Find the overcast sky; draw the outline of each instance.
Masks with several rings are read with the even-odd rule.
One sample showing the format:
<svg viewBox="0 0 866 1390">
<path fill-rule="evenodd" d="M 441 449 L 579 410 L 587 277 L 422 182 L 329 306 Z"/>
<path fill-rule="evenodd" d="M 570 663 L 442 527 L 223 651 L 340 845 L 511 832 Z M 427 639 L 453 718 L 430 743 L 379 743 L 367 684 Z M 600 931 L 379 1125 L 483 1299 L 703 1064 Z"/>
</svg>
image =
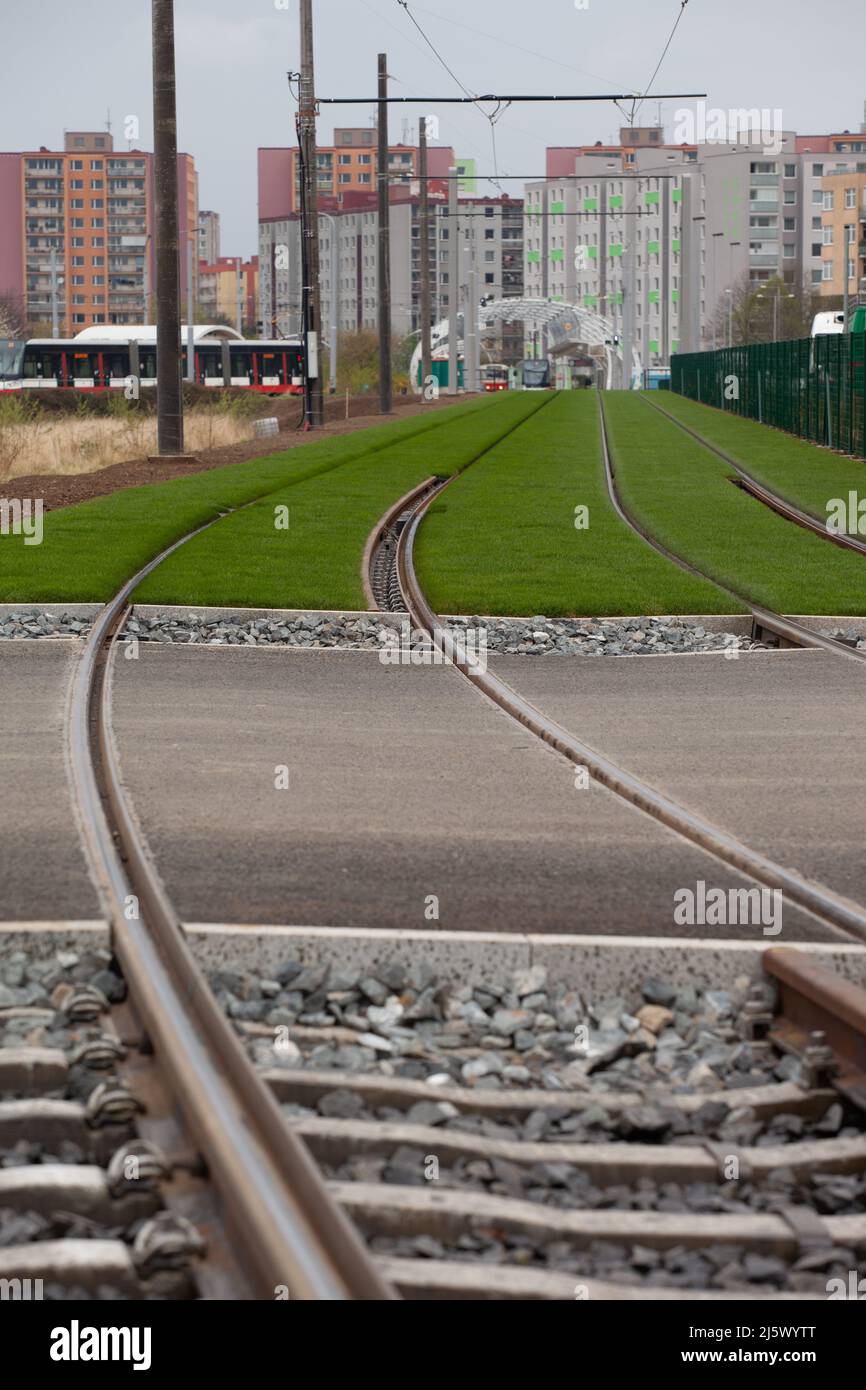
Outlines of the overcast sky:
<svg viewBox="0 0 866 1390">
<path fill-rule="evenodd" d="M 176 0 L 179 146 L 193 155 L 200 175 L 200 204 L 222 214 L 222 254 L 250 254 L 256 250 L 256 148 L 294 142 L 294 110 L 285 75 L 299 66 L 297 0 L 226 0 Z M 809 134 L 860 128 L 866 96 L 866 6 L 859 0 L 690 0 L 652 91 L 707 92 L 709 107 L 782 109 L 784 127 Z M 410 10 L 456 76 L 471 92 L 578 93 L 645 90 L 680 10 L 680 0 L 587 0 L 513 0 L 410 0 Z M 140 119 L 143 148 L 152 149 L 150 4 L 141 0 L 2 0 L 0 80 L 0 149 L 62 148 L 62 130 L 103 128 L 110 110 L 117 148 L 126 149 L 122 121 L 132 114 Z M 398 0 L 314 0 L 318 94 L 365 96 L 375 91 L 377 52 L 387 51 L 394 96 L 460 96 L 460 88 L 432 54 Z M 527 176 L 543 174 L 545 145 L 612 141 L 623 118 L 610 103 L 563 107 L 515 106 L 495 126 L 499 171 Z M 427 101 L 424 107 L 391 108 L 391 142 L 400 140 L 403 120 L 439 113 L 441 141 L 477 160 L 480 173 L 495 169 L 490 122 L 476 107 L 439 107 Z M 318 127 L 320 144 L 330 143 L 334 124 L 370 124 L 369 108 L 324 107 Z M 661 110 L 670 136 L 677 102 L 668 101 Z M 640 119 L 655 122 L 658 106 L 650 94 Z"/>
</svg>

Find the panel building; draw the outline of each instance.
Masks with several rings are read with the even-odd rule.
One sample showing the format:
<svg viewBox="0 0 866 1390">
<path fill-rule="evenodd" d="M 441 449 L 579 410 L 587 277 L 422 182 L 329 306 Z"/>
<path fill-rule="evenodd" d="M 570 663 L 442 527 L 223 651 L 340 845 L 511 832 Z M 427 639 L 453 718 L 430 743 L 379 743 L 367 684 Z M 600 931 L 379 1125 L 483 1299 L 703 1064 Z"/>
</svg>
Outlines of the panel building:
<svg viewBox="0 0 866 1390">
<path fill-rule="evenodd" d="M 375 193 L 348 192 L 340 199 L 320 200 L 319 223 L 322 317 L 326 339 L 334 324 L 341 333 L 378 328 L 378 207 Z M 453 234 L 460 237 L 459 302 L 461 306 L 469 289 L 469 272 L 474 260 L 478 298 L 520 297 L 523 292 L 523 200 L 499 197 L 458 200 L 458 224 Z M 259 220 L 259 323 L 261 331 L 284 336 L 301 331 L 301 244 L 299 216 L 293 214 Z M 393 335 L 398 338 L 421 330 L 420 204 L 417 191 L 397 187 L 390 191 L 390 273 Z M 434 187 L 430 195 L 430 255 L 431 315 L 434 323 L 448 316 L 452 291 L 449 258 L 452 230 L 445 189 Z M 490 360 L 518 361 L 522 353 L 522 333 L 496 324 L 488 334 Z"/>
<path fill-rule="evenodd" d="M 137 150 L 117 152 L 110 132 L 66 132 L 63 150 L 0 154 L 0 294 L 20 304 L 30 328 L 46 329 L 56 317 L 59 334 L 71 335 L 94 323 L 120 324 L 151 321 L 155 279 L 153 154 Z M 181 245 L 192 237 L 194 274 L 198 259 L 198 181 L 192 156 L 177 155 Z M 182 299 L 186 300 L 186 256 L 181 257 Z"/>
<path fill-rule="evenodd" d="M 773 143 L 708 141 L 697 145 L 667 145 L 661 126 L 621 130 L 619 146 L 558 147 L 547 150 L 547 180 L 527 186 L 525 266 L 526 296 L 575 303 L 609 316 L 615 334 L 631 337 L 645 366 L 667 366 L 672 353 L 725 345 L 729 307 L 743 286 L 759 291 L 762 285 L 777 280 L 793 295 L 843 292 L 841 238 L 848 237 L 849 293 L 866 292 L 866 226 L 861 175 L 866 175 L 866 125 L 859 135 L 798 136 L 795 132 L 779 132 Z"/>
</svg>

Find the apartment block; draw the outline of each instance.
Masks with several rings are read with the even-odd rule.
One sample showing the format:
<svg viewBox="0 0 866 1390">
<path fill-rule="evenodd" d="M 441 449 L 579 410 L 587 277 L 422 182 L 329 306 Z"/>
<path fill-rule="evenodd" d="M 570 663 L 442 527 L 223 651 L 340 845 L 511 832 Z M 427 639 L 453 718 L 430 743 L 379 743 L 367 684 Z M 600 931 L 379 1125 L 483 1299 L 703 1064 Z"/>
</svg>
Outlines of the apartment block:
<svg viewBox="0 0 866 1390">
<path fill-rule="evenodd" d="M 820 291 L 823 296 L 844 296 L 846 277 L 849 300 L 857 296 L 866 296 L 866 160 L 862 160 L 853 170 L 834 171 L 830 169 L 822 179 L 823 201 L 821 215 L 822 278 Z"/>
<path fill-rule="evenodd" d="M 155 281 L 153 154 L 140 150 L 116 151 L 110 132 L 66 132 L 63 149 L 0 154 L 0 291 L 22 304 L 30 326 L 50 324 L 56 314 L 59 334 L 69 336 L 92 324 L 150 322 Z M 191 236 L 197 254 L 198 181 L 192 156 L 177 155 L 181 245 Z M 186 256 L 181 257 L 182 298 L 186 300 Z M 193 255 L 194 275 L 199 256 Z"/>
<path fill-rule="evenodd" d="M 212 266 L 221 260 L 220 227 L 220 215 L 216 212 L 208 210 L 200 210 L 198 220 L 198 259 Z"/>
<path fill-rule="evenodd" d="M 378 168 L 377 135 L 375 128 L 336 128 L 333 145 L 317 147 L 317 189 L 320 197 L 333 198 L 349 193 L 375 192 Z M 296 147 L 259 149 L 259 218 L 300 213 L 300 152 Z M 420 152 L 416 145 L 398 144 L 389 147 L 389 174 L 394 181 L 418 179 Z M 428 175 L 432 178 L 445 178 L 450 167 L 456 166 L 453 148 L 431 144 L 428 148 Z"/>
<path fill-rule="evenodd" d="M 243 332 L 255 332 L 257 316 L 258 290 L 258 256 L 244 262 L 242 258 L 220 257 L 214 262 L 200 261 L 198 268 L 199 289 L 197 302 L 199 321 L 205 323 L 225 322 Z"/>
<path fill-rule="evenodd" d="M 682 323 L 692 323 L 694 316 L 684 274 L 686 243 L 699 240 L 693 211 L 695 148 L 666 146 L 651 137 L 662 132 L 654 129 L 628 132 L 630 144 L 548 151 L 548 168 L 557 171 L 552 178 L 527 186 L 525 216 L 525 289 L 526 297 L 573 304 L 602 313 L 611 321 L 613 335 L 632 338 L 645 365 L 664 364 L 683 344 Z"/>
<path fill-rule="evenodd" d="M 453 291 L 449 258 L 452 234 L 460 237 L 460 269 L 456 288 L 461 306 L 468 292 L 469 272 L 474 260 L 478 298 L 519 297 L 523 292 L 523 201 L 509 198 L 460 199 L 456 229 L 452 227 L 444 188 L 434 188 L 430 201 L 430 279 L 433 322 L 447 317 Z M 335 324 L 339 331 L 376 330 L 378 323 L 378 211 L 376 195 L 350 191 L 341 199 L 321 200 L 319 219 L 322 313 L 326 338 Z M 262 330 L 287 335 L 299 332 L 301 319 L 300 222 L 296 214 L 259 221 L 259 318 Z M 420 204 L 417 193 L 395 187 L 390 196 L 390 270 L 393 334 L 398 338 L 420 329 L 421 268 L 420 253 Z M 495 360 L 518 360 L 523 350 L 517 334 L 497 324 L 487 336 L 498 356 Z"/>
<path fill-rule="evenodd" d="M 632 336 L 645 366 L 666 365 L 672 353 L 722 345 L 726 335 L 726 307 L 744 283 L 755 289 L 777 277 L 795 293 L 803 287 L 827 294 L 842 294 L 843 256 L 832 251 L 849 237 L 849 292 L 866 291 L 866 229 L 858 212 L 864 208 L 861 175 L 866 175 L 866 122 L 860 134 L 805 136 L 779 131 L 773 144 L 708 142 L 692 146 L 665 145 L 662 127 L 622 129 L 618 146 L 555 147 L 547 151 L 547 180 L 527 187 L 525 271 L 527 296 L 594 307 L 611 319 L 614 333 Z M 629 286 L 634 317 L 629 315 Z"/>
</svg>

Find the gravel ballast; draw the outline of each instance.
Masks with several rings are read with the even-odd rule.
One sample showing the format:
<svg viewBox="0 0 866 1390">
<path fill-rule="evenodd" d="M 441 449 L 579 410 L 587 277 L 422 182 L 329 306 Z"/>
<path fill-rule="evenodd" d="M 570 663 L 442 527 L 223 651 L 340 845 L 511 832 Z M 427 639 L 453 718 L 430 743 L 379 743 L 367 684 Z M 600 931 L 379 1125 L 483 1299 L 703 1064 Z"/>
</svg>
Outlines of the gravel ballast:
<svg viewBox="0 0 866 1390">
<path fill-rule="evenodd" d="M 482 642 L 488 654 L 618 656 L 627 655 L 717 653 L 737 654 L 762 647 L 745 636 L 709 629 L 692 620 L 664 617 L 613 619 L 482 618 L 476 617 L 445 618 L 444 625 L 454 631 L 475 634 L 475 652 Z M 182 616 L 133 614 L 124 628 L 123 639 L 146 643 L 353 649 L 381 651 L 394 644 L 421 645 L 403 615 L 332 614 L 266 617 L 207 617 L 191 612 Z M 23 611 L 0 616 L 0 640 L 87 637 L 92 622 L 79 615 L 47 609 L 43 611 Z"/>
</svg>

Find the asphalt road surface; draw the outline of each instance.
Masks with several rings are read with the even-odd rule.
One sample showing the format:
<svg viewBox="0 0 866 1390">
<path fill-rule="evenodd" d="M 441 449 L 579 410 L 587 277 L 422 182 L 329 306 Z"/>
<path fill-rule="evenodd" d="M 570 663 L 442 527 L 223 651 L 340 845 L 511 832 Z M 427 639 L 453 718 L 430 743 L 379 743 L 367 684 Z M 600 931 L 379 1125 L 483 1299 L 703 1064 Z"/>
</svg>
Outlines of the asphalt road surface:
<svg viewBox="0 0 866 1390">
<path fill-rule="evenodd" d="M 185 921 L 297 925 L 745 937 L 772 941 L 839 937 L 786 905 L 782 938 L 767 937 L 754 925 L 689 927 L 674 922 L 674 893 L 701 883 L 727 891 L 748 882 L 598 787 L 578 789 L 572 767 L 497 710 L 451 669 L 383 666 L 374 653 L 141 646 L 139 660 L 117 662 L 113 722 L 126 783 L 162 875 Z M 613 753 L 619 753 L 623 722 L 633 725 L 636 750 L 646 721 L 658 729 L 647 742 L 661 764 L 681 743 L 680 719 L 671 717 L 670 695 L 685 670 L 682 658 L 658 662 L 667 674 L 638 679 L 635 661 L 534 659 L 514 664 L 527 679 L 562 683 L 566 702 L 579 689 L 581 706 L 619 699 L 619 713 L 595 709 L 595 733 L 606 719 Z M 713 727 L 699 709 L 695 713 L 711 748 Z"/>
</svg>

